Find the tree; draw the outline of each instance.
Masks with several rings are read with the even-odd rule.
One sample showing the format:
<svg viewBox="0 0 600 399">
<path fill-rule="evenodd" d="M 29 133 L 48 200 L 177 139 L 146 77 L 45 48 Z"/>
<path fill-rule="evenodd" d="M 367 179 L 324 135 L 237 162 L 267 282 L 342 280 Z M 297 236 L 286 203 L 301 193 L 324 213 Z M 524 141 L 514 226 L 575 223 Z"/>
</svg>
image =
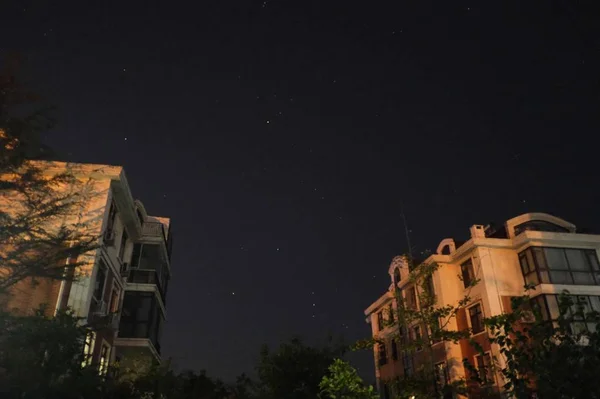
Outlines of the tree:
<svg viewBox="0 0 600 399">
<path fill-rule="evenodd" d="M 258 375 L 258 394 L 261 399 L 315 399 L 319 394 L 321 381 L 328 372 L 329 366 L 340 356 L 344 353 L 345 347 L 341 345 L 333 345 L 329 343 L 322 348 L 306 346 L 298 339 L 293 339 L 288 343 L 284 343 L 274 352 L 270 351 L 268 347 L 263 347 L 257 369 Z"/>
<path fill-rule="evenodd" d="M 80 256 L 96 249 L 99 238 L 87 231 L 87 221 L 83 213 L 83 206 L 94 194 L 88 182 L 80 180 L 69 171 L 52 175 L 44 174 L 44 165 L 34 161 L 47 158 L 50 154 L 47 147 L 42 144 L 42 135 L 55 124 L 48 109 L 35 109 L 37 98 L 18 84 L 14 67 L 10 66 L 0 72 L 0 295 L 6 295 L 11 287 L 22 281 L 31 278 L 34 283 L 40 279 L 69 279 L 78 277 L 76 271 L 86 261 Z"/>
<path fill-rule="evenodd" d="M 321 398 L 326 399 L 376 399 L 380 396 L 374 390 L 373 386 L 367 386 L 364 382 L 358 375 L 356 370 L 347 362 L 337 358 L 332 365 L 328 368 L 329 373 L 323 377 L 320 384 L 321 392 Z"/>
<path fill-rule="evenodd" d="M 90 333 L 90 329 L 80 324 L 80 320 L 68 312 L 60 312 L 54 317 L 50 318 L 45 315 L 44 309 L 38 309 L 33 316 L 17 316 L 0 312 L 0 397 L 8 399 L 40 399 L 63 398 L 67 399 L 84 398 L 102 398 L 103 380 L 94 366 L 89 365 L 82 349 L 86 336 Z"/>
<path fill-rule="evenodd" d="M 450 328 L 453 321 L 458 311 L 470 302 L 470 289 L 477 284 L 478 280 L 468 281 L 466 295 L 455 304 L 438 306 L 431 282 L 432 276 L 439 267 L 436 263 L 417 262 L 411 255 L 404 255 L 404 261 L 409 270 L 409 284 L 410 290 L 414 289 L 414 296 L 410 295 L 405 299 L 397 286 L 394 291 L 394 299 L 397 306 L 394 310 L 388 311 L 388 316 L 384 323 L 384 327 L 391 327 L 392 334 L 385 339 L 394 339 L 398 344 L 399 355 L 412 365 L 415 355 L 419 353 L 419 366 L 411 367 L 411 371 L 390 381 L 381 381 L 389 387 L 396 398 L 428 398 L 451 397 L 455 393 L 465 394 L 466 386 L 463 380 L 454 381 L 450 384 L 440 383 L 441 377 L 435 367 L 433 344 L 441 342 L 451 342 L 456 344 L 461 340 L 469 337 L 471 331 Z M 367 348 L 372 349 L 374 345 L 385 345 L 385 340 L 370 339 L 358 343 L 354 348 L 358 349 Z M 417 326 L 419 330 L 419 335 L 413 334 Z M 417 298 L 419 306 L 415 303 Z"/>
<path fill-rule="evenodd" d="M 600 386 L 597 381 L 597 372 L 600 368 L 600 304 L 585 296 L 572 296 L 565 290 L 558 298 L 558 314 L 553 314 L 546 307 L 544 295 L 531 298 L 529 294 L 511 299 L 513 312 L 487 318 L 484 322 L 490 332 L 490 342 L 497 344 L 500 348 L 500 359 L 494 359 L 495 366 L 498 367 L 505 380 L 504 388 L 507 393 L 518 399 L 529 398 L 535 392 L 542 398 L 600 398 Z M 465 366 L 472 371 L 473 379 L 484 387 L 485 383 L 472 365 L 465 360 Z M 525 288 L 531 293 L 532 285 Z"/>
</svg>

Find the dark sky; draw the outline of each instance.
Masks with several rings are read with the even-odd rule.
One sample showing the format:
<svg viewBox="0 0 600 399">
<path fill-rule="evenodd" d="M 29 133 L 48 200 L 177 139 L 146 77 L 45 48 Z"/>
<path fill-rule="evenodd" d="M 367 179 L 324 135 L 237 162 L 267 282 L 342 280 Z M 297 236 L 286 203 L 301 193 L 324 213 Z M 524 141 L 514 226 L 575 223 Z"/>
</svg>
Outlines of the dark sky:
<svg viewBox="0 0 600 399">
<path fill-rule="evenodd" d="M 205 368 L 211 374 L 229 380 L 242 371 L 251 371 L 262 343 L 274 345 L 297 334 L 318 343 L 330 332 L 353 340 L 369 335 L 362 311 L 388 287 L 387 268 L 392 257 L 406 251 L 400 207 L 402 200 L 417 249 L 434 249 L 443 237 L 466 238 L 469 225 L 503 220 L 529 210 L 553 213 L 577 224 L 600 231 L 598 136 L 599 129 L 600 29 L 593 1 L 451 1 L 205 0 L 193 2 L 113 1 L 3 1 L 0 6 L 0 51 L 17 50 L 27 60 L 22 74 L 29 86 L 59 108 L 59 124 L 49 137 L 52 146 L 69 160 L 124 165 L 134 196 L 142 200 L 151 214 L 172 217 L 176 240 L 163 349 L 180 367 Z M 367 353 L 358 362 L 369 377 L 373 364 Z"/>
</svg>

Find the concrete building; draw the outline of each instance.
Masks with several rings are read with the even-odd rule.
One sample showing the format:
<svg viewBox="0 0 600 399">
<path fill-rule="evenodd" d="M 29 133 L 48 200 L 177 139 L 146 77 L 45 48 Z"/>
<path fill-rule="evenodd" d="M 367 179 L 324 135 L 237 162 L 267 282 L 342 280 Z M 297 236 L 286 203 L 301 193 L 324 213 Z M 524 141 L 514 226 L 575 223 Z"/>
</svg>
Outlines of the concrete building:
<svg viewBox="0 0 600 399">
<path fill-rule="evenodd" d="M 153 361 L 160 362 L 160 342 L 162 328 L 166 319 L 166 298 L 171 272 L 170 262 L 172 239 L 169 219 L 149 215 L 140 201 L 134 200 L 122 167 L 90 164 L 77 164 L 58 162 L 46 162 L 38 164 L 47 176 L 54 176 L 67 171 L 85 185 L 84 202 L 78 216 L 85 224 L 88 233 L 98 238 L 99 249 L 79 257 L 86 263 L 78 270 L 79 277 L 73 281 L 41 281 L 35 286 L 28 280 L 20 282 L 14 287 L 6 305 L 7 310 L 26 312 L 46 303 L 49 316 L 68 307 L 78 316 L 93 324 L 98 323 L 105 325 L 85 341 L 84 350 L 89 356 L 89 363 L 98 364 L 102 373 L 115 360 L 130 355 L 144 356 Z M 64 190 L 73 189 L 65 185 Z"/>
<path fill-rule="evenodd" d="M 398 326 L 386 322 L 391 310 L 397 308 L 396 291 L 406 306 L 418 307 L 419 287 L 412 283 L 406 259 L 402 257 L 394 258 L 388 270 L 391 280 L 388 290 L 365 310 L 367 320 L 371 325 L 373 337 L 381 339 L 386 343 L 374 346 L 376 376 L 382 397 L 390 397 L 390 388 L 386 381 L 411 373 L 433 353 L 433 364 L 440 384 L 469 377 L 461 361 L 466 358 L 478 369 L 481 377 L 500 390 L 503 384 L 502 375 L 492 366 L 493 360 L 503 363 L 497 345 L 491 345 L 486 338 L 488 333 L 482 323 L 483 318 L 511 311 L 510 302 L 511 297 L 524 295 L 526 282 L 536 286 L 529 294 L 540 306 L 544 317 L 555 320 L 558 316 L 557 295 L 566 289 L 585 300 L 590 309 L 600 311 L 600 266 L 598 260 L 600 248 L 600 235 L 577 233 L 576 226 L 560 218 L 545 213 L 528 213 L 508 220 L 500 228 L 478 225 L 471 226 L 469 241 L 461 242 L 448 238 L 442 240 L 435 253 L 423 261 L 424 265 L 437 264 L 430 283 L 435 296 L 436 306 L 455 305 L 468 294 L 472 301 L 457 312 L 456 317 L 441 322 L 450 330 L 472 329 L 472 338 L 484 347 L 485 355 L 481 356 L 466 339 L 456 344 L 445 342 L 433 343 L 431 352 L 422 350 L 404 351 L 398 339 L 399 333 Z M 400 330 L 408 340 L 427 334 L 425 325 L 412 324 Z M 475 279 L 480 281 L 473 286 L 467 284 Z M 477 397 L 477 389 L 473 387 L 473 397 Z M 578 328 L 587 328 L 584 323 Z"/>
</svg>

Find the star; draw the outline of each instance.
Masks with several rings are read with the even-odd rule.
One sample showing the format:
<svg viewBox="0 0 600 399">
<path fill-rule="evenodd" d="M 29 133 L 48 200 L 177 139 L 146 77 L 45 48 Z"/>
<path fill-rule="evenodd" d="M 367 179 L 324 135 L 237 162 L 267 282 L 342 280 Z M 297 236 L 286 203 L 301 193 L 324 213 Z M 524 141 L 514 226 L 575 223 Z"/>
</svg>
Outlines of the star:
<svg viewBox="0 0 600 399">
<path fill-rule="evenodd" d="M 317 305 L 314 303 L 311 305 L 314 307 Z"/>
<path fill-rule="evenodd" d="M 280 251 L 280 248 L 276 248 L 276 251 Z"/>
<path fill-rule="evenodd" d="M 129 139 L 126 137 L 125 136 L 124 141 L 127 141 Z"/>
<path fill-rule="evenodd" d="M 232 292 L 231 295 L 234 296 L 235 296 L 235 292 Z"/>
<path fill-rule="evenodd" d="M 123 68 L 123 72 L 126 72 L 126 68 Z"/>
<path fill-rule="evenodd" d="M 268 124 L 271 122 L 268 120 L 265 122 Z"/>
</svg>

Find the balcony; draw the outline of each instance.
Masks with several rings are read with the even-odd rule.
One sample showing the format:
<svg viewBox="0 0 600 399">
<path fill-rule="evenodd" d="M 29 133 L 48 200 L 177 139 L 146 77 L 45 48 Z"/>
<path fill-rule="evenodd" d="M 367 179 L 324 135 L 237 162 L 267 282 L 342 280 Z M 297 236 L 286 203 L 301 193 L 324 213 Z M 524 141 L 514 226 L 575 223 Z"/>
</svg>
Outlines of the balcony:
<svg viewBox="0 0 600 399">
<path fill-rule="evenodd" d="M 155 270 L 135 269 L 129 269 L 127 276 L 127 282 L 135 284 L 145 284 L 156 285 L 161 297 L 163 303 L 166 307 L 166 293 L 161 280 L 158 274 Z"/>
</svg>

